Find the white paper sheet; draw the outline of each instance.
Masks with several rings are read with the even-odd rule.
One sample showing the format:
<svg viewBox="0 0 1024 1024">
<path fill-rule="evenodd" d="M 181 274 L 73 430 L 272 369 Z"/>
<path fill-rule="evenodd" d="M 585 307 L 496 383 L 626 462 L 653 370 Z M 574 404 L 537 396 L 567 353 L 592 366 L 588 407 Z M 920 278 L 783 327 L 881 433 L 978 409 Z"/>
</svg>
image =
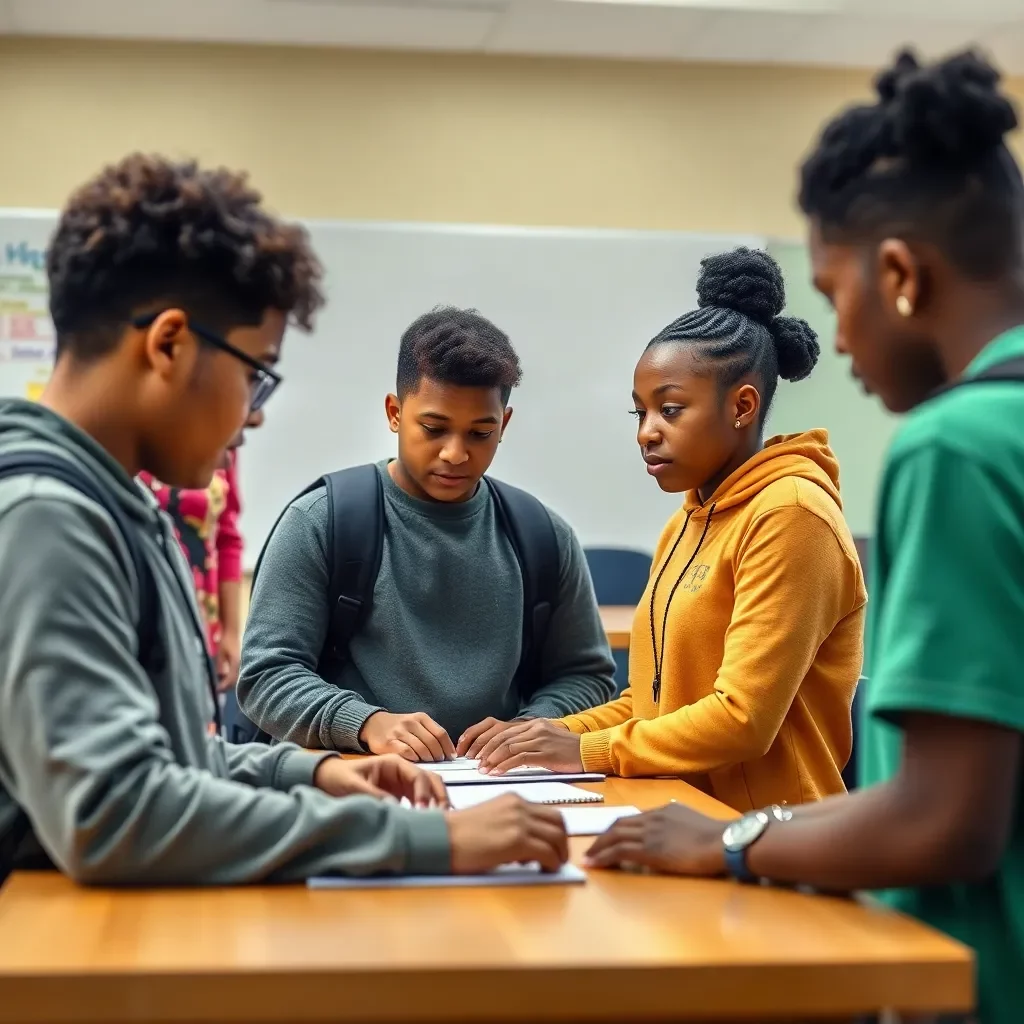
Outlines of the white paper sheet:
<svg viewBox="0 0 1024 1024">
<path fill-rule="evenodd" d="M 640 813 L 639 809 L 633 806 L 574 806 L 562 808 L 561 813 L 565 822 L 567 832 L 571 836 L 596 836 L 604 833 L 620 818 L 632 816 Z"/>
</svg>

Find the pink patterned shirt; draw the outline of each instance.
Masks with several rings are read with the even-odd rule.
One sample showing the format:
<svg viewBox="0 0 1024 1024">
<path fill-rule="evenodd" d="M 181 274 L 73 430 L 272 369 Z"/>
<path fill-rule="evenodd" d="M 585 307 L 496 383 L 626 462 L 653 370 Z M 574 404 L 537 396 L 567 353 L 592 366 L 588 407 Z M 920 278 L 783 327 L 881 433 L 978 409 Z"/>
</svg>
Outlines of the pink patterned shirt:
<svg viewBox="0 0 1024 1024">
<path fill-rule="evenodd" d="M 220 640 L 219 586 L 221 582 L 240 582 L 242 578 L 242 559 L 243 543 L 238 524 L 241 509 L 235 455 L 231 453 L 227 468 L 217 470 L 210 485 L 204 490 L 183 490 L 166 486 L 147 473 L 140 474 L 140 482 L 151 490 L 163 510 L 171 517 L 182 549 L 191 569 L 198 602 L 206 620 L 209 650 L 216 657 Z"/>
</svg>

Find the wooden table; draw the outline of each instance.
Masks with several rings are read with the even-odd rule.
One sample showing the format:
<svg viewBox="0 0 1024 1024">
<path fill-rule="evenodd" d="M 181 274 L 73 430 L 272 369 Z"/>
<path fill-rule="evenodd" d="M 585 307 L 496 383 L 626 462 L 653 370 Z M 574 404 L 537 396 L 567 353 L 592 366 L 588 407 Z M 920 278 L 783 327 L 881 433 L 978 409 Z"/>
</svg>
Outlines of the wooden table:
<svg viewBox="0 0 1024 1024">
<path fill-rule="evenodd" d="M 852 1014 L 888 1007 L 911 1011 L 967 1009 L 972 1001 L 972 960 L 966 949 L 909 919 L 855 902 L 717 882 L 592 871 L 585 886 L 508 889 L 312 892 L 300 887 L 134 892 L 83 890 L 56 875 L 14 875 L 0 894 L 0 1020 L 1 1024 L 156 1022 L 426 1022 L 774 1020 L 789 1022 Z M 680 781 L 612 779 L 602 785 L 607 802 L 657 806 L 673 798 L 725 819 L 730 810 Z M 574 859 L 580 859 L 590 840 L 573 840 Z"/>
<path fill-rule="evenodd" d="M 601 606 L 599 610 L 602 623 L 610 646 L 614 649 L 629 650 L 630 636 L 636 610 L 635 606 Z"/>
</svg>

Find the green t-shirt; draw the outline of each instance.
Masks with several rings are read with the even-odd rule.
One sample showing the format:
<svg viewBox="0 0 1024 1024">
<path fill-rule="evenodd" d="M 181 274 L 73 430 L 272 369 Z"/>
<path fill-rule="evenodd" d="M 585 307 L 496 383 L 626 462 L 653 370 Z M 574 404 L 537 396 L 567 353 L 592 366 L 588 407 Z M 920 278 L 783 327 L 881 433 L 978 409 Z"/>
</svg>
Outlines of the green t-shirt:
<svg viewBox="0 0 1024 1024">
<path fill-rule="evenodd" d="M 907 417 L 890 450 L 884 471 L 874 548 L 868 630 L 868 660 L 861 774 L 864 785 L 883 781 L 896 774 L 902 752 L 901 712 L 921 711 L 991 722 L 1024 731 L 1024 383 L 987 382 L 960 387 L 921 406 Z M 1009 845 L 995 875 L 982 883 L 899 890 L 882 894 L 884 899 L 975 948 L 978 958 L 979 1009 L 983 1022 L 1024 1022 L 1024 801 L 1018 801 Z M 1024 353 L 1024 326 L 993 340 L 968 368 L 968 376 Z"/>
</svg>

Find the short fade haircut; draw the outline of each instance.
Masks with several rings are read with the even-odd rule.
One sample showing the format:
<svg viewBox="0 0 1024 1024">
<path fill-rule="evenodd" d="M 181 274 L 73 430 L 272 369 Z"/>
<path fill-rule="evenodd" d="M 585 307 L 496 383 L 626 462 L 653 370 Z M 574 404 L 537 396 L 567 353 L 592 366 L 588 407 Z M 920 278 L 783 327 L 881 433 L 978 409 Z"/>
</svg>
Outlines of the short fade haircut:
<svg viewBox="0 0 1024 1024">
<path fill-rule="evenodd" d="M 415 391 L 424 377 L 451 386 L 499 388 L 503 404 L 507 405 L 513 388 L 520 383 L 522 375 L 520 361 L 507 335 L 475 310 L 441 306 L 420 317 L 410 325 L 401 338 L 397 372 L 397 393 L 400 399 Z"/>
<path fill-rule="evenodd" d="M 82 361 L 96 360 L 113 350 L 136 314 L 177 306 L 198 321 L 223 333 L 237 326 L 257 326 L 268 309 L 280 310 L 297 326 L 310 331 L 316 311 L 323 305 L 322 269 L 303 227 L 278 220 L 262 208 L 262 195 L 248 184 L 246 175 L 223 169 L 203 170 L 194 162 L 175 162 L 156 155 L 134 154 L 106 168 L 72 195 L 61 215 L 47 254 L 51 315 L 56 330 L 58 359 L 65 352 Z"/>
</svg>

